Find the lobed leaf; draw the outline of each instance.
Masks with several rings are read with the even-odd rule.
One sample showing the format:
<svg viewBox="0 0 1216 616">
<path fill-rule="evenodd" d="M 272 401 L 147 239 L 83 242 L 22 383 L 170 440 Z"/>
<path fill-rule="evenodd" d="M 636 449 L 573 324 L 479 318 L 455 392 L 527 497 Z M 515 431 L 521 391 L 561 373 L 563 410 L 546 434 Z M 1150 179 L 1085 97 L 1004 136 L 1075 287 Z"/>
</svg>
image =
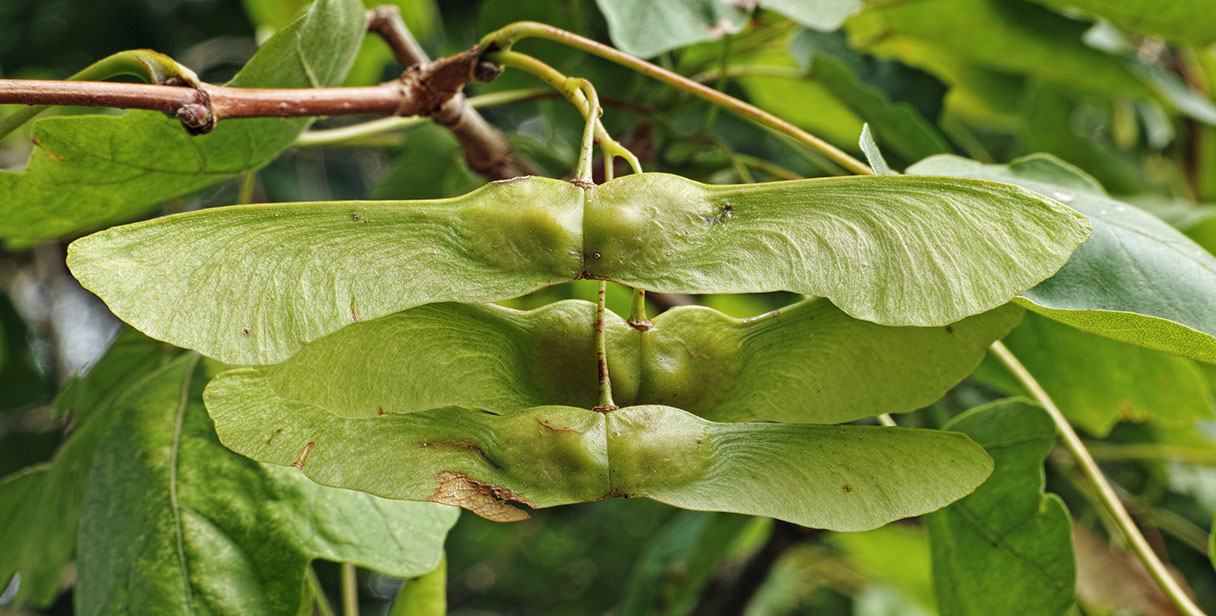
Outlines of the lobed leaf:
<svg viewBox="0 0 1216 616">
<path fill-rule="evenodd" d="M 185 356 L 165 366 L 123 398 L 98 448 L 85 495 L 80 533 L 91 540 L 80 545 L 75 606 L 80 613 L 182 613 L 299 614 L 303 606 L 305 569 L 313 558 L 350 562 L 402 577 L 421 575 L 435 568 L 441 557 L 443 539 L 456 518 L 454 510 L 427 504 L 384 501 L 371 496 L 317 486 L 290 469 L 263 466 L 227 451 L 218 442 L 198 396 L 203 383 L 196 356 Z"/>
<path fill-rule="evenodd" d="M 297 466 L 316 482 L 393 498 L 432 501 L 458 505 L 490 519 L 509 521 L 526 518 L 528 513 L 507 503 L 537 508 L 615 497 L 646 497 L 678 507 L 771 516 L 808 526 L 842 530 L 873 528 L 893 520 L 932 511 L 968 493 L 985 478 L 992 466 L 981 449 L 959 434 L 923 430 L 757 423 L 731 424 L 711 422 L 665 405 L 628 407 L 605 414 L 566 406 L 545 406 L 500 413 L 462 407 L 447 407 L 405 414 L 345 419 L 313 405 L 277 397 L 263 374 L 254 369 L 239 369 L 222 374 L 209 385 L 204 397 L 225 446 L 262 462 Z"/>
<path fill-rule="evenodd" d="M 212 133 L 199 137 L 188 136 L 177 120 L 153 111 L 132 111 L 119 116 L 71 116 L 48 118 L 32 124 L 32 138 L 37 145 L 24 172 L 0 171 L 0 239 L 30 241 L 46 239 L 127 220 L 145 213 L 161 202 L 261 167 L 290 145 L 311 120 L 304 118 L 262 118 L 220 123 Z M 265 43 L 228 86 L 270 88 L 339 86 L 355 57 L 366 26 L 362 4 L 357 0 L 318 0 L 306 15 Z"/>
<path fill-rule="evenodd" d="M 82 284 L 103 298 L 115 314 L 149 335 L 233 363 L 271 363 L 285 359 L 307 342 L 352 323 L 432 302 L 503 300 L 558 282 L 584 277 L 609 279 L 648 290 L 677 293 L 789 291 L 826 297 L 852 317 L 887 325 L 941 326 L 995 308 L 1055 272 L 1088 233 L 1083 217 L 1049 200 L 1019 188 L 971 180 L 895 176 L 818 179 L 742 186 L 709 186 L 666 174 L 638 174 L 586 190 L 552 179 L 524 178 L 490 185 L 456 199 L 407 202 L 357 202 L 240 206 L 186 213 L 107 230 L 72 243 L 67 264 Z"/>
<path fill-rule="evenodd" d="M 970 435 L 994 457 L 995 468 L 988 480 L 973 493 L 925 518 L 933 557 L 933 575 L 938 605 L 943 616 L 986 614 L 994 616 L 1032 614 L 1047 616 L 1062 614 L 1073 604 L 1073 587 L 1076 576 L 1071 543 L 1071 520 L 1063 502 L 1053 494 L 1043 494 L 1043 463 L 1055 439 L 1055 428 L 1049 416 L 1039 408 L 1019 400 L 1007 400 L 980 407 L 958 416 L 944 428 Z"/>
<path fill-rule="evenodd" d="M 738 320 L 704 307 L 677 307 L 656 317 L 648 331 L 638 332 L 612 313 L 606 313 L 605 332 L 615 400 L 622 405 L 673 405 L 710 420 L 735 422 L 756 420 L 813 423 L 840 423 L 884 413 L 907 412 L 931 403 L 973 370 L 991 342 L 1004 336 L 1018 321 L 1023 311 L 1010 305 L 942 328 L 885 327 L 847 317 L 824 299 L 808 300 L 757 318 Z M 385 413 L 405 414 L 453 404 L 510 411 L 551 404 L 589 408 L 598 404 L 598 382 L 594 358 L 594 304 L 569 299 L 526 313 L 491 305 L 435 304 L 352 325 L 305 346 L 285 363 L 259 368 L 277 396 L 315 404 L 343 417 L 372 417 Z"/>
<path fill-rule="evenodd" d="M 1164 222 L 1128 204 L 1108 198 L 1094 181 L 1078 170 L 1048 155 L 1032 155 L 1005 165 L 987 165 L 952 156 L 935 156 L 910 167 L 908 173 L 961 176 L 1012 183 L 1064 202 L 1089 217 L 1094 233 L 1072 256 L 1066 265 L 1053 277 L 1020 295 L 1017 301 L 1033 311 L 1078 328 L 1118 340 L 1216 364 L 1216 278 L 1216 257 Z"/>
</svg>

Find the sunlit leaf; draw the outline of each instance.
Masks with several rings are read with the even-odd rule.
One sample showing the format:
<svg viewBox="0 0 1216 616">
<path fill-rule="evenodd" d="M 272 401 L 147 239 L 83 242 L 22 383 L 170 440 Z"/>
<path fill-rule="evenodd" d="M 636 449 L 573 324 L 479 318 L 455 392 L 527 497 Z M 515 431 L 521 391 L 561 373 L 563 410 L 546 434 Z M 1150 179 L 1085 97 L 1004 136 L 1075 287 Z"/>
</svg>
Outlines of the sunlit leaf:
<svg viewBox="0 0 1216 616">
<path fill-rule="evenodd" d="M 1014 183 L 1065 203 L 1086 215 L 1093 226 L 1093 234 L 1054 277 L 1021 294 L 1018 301 L 1028 308 L 1069 325 L 1118 340 L 1209 362 L 1216 362 L 1216 280 L 1216 257 L 1164 222 L 1132 206 L 1107 197 L 1090 177 L 1050 156 L 1034 155 L 1003 165 L 986 165 L 953 156 L 932 157 L 909 168 L 908 173 L 961 176 Z"/>
<path fill-rule="evenodd" d="M 266 164 L 286 148 L 307 125 L 310 119 L 259 118 L 221 122 L 211 134 L 191 138 L 177 120 L 153 111 L 133 111 L 120 116 L 68 116 L 43 119 L 32 125 L 32 136 L 37 146 L 24 172 L 0 171 L 0 239 L 40 240 L 127 220 L 146 213 L 162 201 L 183 195 Z M 232 86 L 274 88 L 338 85 L 351 65 L 367 23 L 359 0 L 318 0 L 309 13 L 283 32 L 270 39 L 228 85 Z"/>
<path fill-rule="evenodd" d="M 1152 34 L 1189 43 L 1200 44 L 1216 42 L 1216 14 L 1207 0 L 1172 0 L 1168 2 L 1159 2 L 1152 0 L 1034 0 L 1059 9 L 1078 9 L 1132 31 Z"/>
<path fill-rule="evenodd" d="M 1044 494 L 1043 463 L 1056 437 L 1052 420 L 1042 409 L 1021 401 L 1009 400 L 974 409 L 954 419 L 944 428 L 970 435 L 994 457 L 995 469 L 987 481 L 972 494 L 925 518 L 933 554 L 933 575 L 939 609 L 944 616 L 982 614 L 1018 616 L 1028 614 L 1051 616 L 1064 613 L 1072 604 L 1075 569 L 1070 538 L 1071 522 L 1063 502 L 1053 494 Z"/>
</svg>

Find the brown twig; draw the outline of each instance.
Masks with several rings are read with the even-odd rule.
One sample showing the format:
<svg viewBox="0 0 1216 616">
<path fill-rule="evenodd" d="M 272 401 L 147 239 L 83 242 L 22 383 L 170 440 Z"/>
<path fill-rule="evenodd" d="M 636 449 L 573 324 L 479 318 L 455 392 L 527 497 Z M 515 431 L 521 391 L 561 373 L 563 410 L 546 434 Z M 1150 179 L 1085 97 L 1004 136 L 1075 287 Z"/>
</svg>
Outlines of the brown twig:
<svg viewBox="0 0 1216 616">
<path fill-rule="evenodd" d="M 528 170 L 518 161 L 505 135 L 481 116 L 468 102 L 463 94 L 457 93 L 445 101 L 430 115 L 433 121 L 449 130 L 463 146 L 470 168 L 490 180 L 505 179 L 529 174 Z M 368 30 L 380 36 L 391 48 L 397 60 L 402 67 L 425 66 L 431 61 L 404 24 L 398 6 L 384 5 L 368 11 Z M 497 75 L 497 67 L 489 63 L 482 63 L 473 67 L 479 81 L 488 81 Z"/>
<path fill-rule="evenodd" d="M 444 103 L 456 95 L 471 77 L 480 52 L 476 48 L 437 61 L 412 66 L 398 79 L 375 86 L 346 88 L 282 89 L 234 88 L 203 83 L 197 87 L 185 86 L 77 81 L 0 80 L 0 103 L 35 105 L 65 105 L 155 110 L 175 115 L 192 134 L 208 133 L 221 120 L 235 118 L 358 115 L 435 115 L 441 113 Z"/>
</svg>

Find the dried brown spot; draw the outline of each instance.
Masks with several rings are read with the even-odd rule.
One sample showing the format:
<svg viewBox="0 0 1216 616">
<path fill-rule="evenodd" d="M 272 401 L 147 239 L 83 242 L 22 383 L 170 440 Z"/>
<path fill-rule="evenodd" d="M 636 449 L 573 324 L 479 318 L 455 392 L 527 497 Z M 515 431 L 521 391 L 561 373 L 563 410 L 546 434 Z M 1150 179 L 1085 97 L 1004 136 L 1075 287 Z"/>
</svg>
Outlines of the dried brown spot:
<svg viewBox="0 0 1216 616">
<path fill-rule="evenodd" d="M 581 188 L 586 189 L 590 189 L 595 187 L 594 183 L 586 180 L 578 179 L 573 179 L 569 182 Z"/>
<path fill-rule="evenodd" d="M 638 321 L 631 319 L 627 320 L 627 324 L 636 330 L 645 332 L 652 328 L 652 323 L 649 319 L 642 321 Z"/>
<path fill-rule="evenodd" d="M 429 499 L 433 502 L 460 507 L 488 520 L 502 522 L 522 521 L 530 518 L 529 513 L 508 503 L 513 501 L 533 508 L 533 504 L 509 489 L 473 479 L 463 474 L 450 471 L 442 471 L 437 474 L 438 486 Z"/>
<path fill-rule="evenodd" d="M 313 448 L 315 444 L 314 442 L 310 441 L 300 451 L 291 465 L 301 470 L 305 463 L 309 454 Z"/>
<path fill-rule="evenodd" d="M 359 213 L 352 213 L 351 216 L 352 220 L 357 222 L 361 220 L 361 217 L 357 214 Z"/>
<path fill-rule="evenodd" d="M 358 323 L 359 321 L 352 302 L 349 308 L 349 316 L 352 323 Z"/>
<path fill-rule="evenodd" d="M 597 405 L 590 410 L 601 413 L 606 413 L 617 410 L 621 407 L 614 405 Z"/>
<path fill-rule="evenodd" d="M 273 439 L 284 431 L 281 427 L 280 429 L 275 430 L 272 434 L 266 441 L 267 445 L 271 444 L 271 443 Z"/>
<path fill-rule="evenodd" d="M 242 328 L 241 333 L 242 336 L 247 337 L 249 336 L 250 332 L 251 331 L 247 328 Z"/>
<path fill-rule="evenodd" d="M 602 258 L 602 254 L 600 252 L 596 252 L 592 254 L 592 258 L 598 260 Z"/>
<path fill-rule="evenodd" d="M 382 406 L 378 406 L 377 409 L 377 413 L 378 415 L 382 415 L 386 414 L 386 412 Z"/>
<path fill-rule="evenodd" d="M 582 432 L 573 428 L 565 426 L 559 426 L 551 423 L 543 419 L 538 418 L 537 421 L 540 425 L 552 431 L 565 432 L 570 432 L 582 434 Z"/>
<path fill-rule="evenodd" d="M 852 493 L 853 489 L 851 485 L 847 484 L 843 484 L 842 487 L 843 492 L 847 494 Z"/>
</svg>

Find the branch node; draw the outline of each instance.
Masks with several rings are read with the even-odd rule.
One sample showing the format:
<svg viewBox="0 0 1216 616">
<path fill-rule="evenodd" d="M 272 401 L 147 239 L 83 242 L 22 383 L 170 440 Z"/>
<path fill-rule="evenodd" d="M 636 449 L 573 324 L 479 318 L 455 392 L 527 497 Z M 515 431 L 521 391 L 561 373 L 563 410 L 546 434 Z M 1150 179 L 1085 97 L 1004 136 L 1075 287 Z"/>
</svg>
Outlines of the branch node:
<svg viewBox="0 0 1216 616">
<path fill-rule="evenodd" d="M 200 88 L 195 89 L 198 96 L 198 102 L 183 104 L 175 113 L 176 117 L 188 133 L 193 136 L 199 136 L 211 132 L 217 124 L 217 118 L 212 108 L 210 96 L 206 91 Z"/>
</svg>

